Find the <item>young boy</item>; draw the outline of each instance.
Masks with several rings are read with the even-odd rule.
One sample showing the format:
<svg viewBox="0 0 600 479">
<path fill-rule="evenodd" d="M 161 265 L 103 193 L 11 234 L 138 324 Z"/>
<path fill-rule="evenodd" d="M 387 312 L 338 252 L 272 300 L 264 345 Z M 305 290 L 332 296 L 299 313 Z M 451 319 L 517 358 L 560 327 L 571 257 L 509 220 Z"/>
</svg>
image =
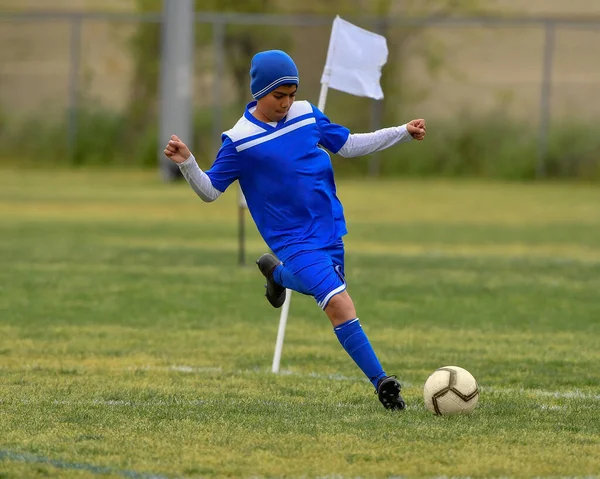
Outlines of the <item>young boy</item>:
<svg viewBox="0 0 600 479">
<path fill-rule="evenodd" d="M 336 195 L 336 188 L 330 156 L 325 149 L 345 157 L 355 157 L 382 150 L 397 143 L 413 139 L 422 140 L 426 134 L 425 121 L 419 118 L 401 126 L 388 128 L 365 134 L 351 134 L 347 128 L 330 122 L 324 114 L 307 101 L 294 101 L 299 82 L 296 65 L 285 52 L 273 50 L 257 53 L 252 59 L 250 73 L 252 94 L 255 101 L 248 104 L 243 115 L 233 128 L 223 133 L 221 148 L 211 168 L 203 173 L 188 148 L 176 135 L 172 136 L 164 151 L 165 155 L 175 162 L 194 191 L 206 202 L 214 201 L 237 179 L 245 196 L 250 213 L 266 243 L 276 255 L 263 254 L 256 263 L 266 279 L 266 298 L 276 309 L 284 303 L 287 288 L 313 297 L 328 316 L 342 346 L 372 383 L 384 408 L 404 410 L 405 403 L 400 393 L 401 386 L 394 376 L 387 376 L 361 326 L 351 298 L 346 290 L 344 271 L 344 246 L 342 238 L 347 232 L 342 205 Z"/>
</svg>

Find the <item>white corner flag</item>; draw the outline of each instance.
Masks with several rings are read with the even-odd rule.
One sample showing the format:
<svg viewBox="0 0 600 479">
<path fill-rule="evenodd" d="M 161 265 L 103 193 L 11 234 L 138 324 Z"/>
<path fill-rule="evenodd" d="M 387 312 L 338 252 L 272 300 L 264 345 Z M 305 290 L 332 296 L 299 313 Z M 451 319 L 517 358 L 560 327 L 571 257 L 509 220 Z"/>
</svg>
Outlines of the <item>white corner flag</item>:
<svg viewBox="0 0 600 479">
<path fill-rule="evenodd" d="M 319 110 L 324 112 L 328 87 L 357 96 L 368 97 L 379 100 L 383 98 L 383 92 L 380 84 L 381 70 L 387 61 L 388 53 L 387 43 L 385 37 L 361 28 L 336 16 L 333 23 L 326 61 L 321 80 L 321 90 L 318 105 Z M 279 373 L 280 362 L 292 292 L 289 288 L 286 292 L 286 299 L 282 307 L 272 366 L 272 373 Z"/>
<path fill-rule="evenodd" d="M 386 39 L 382 36 L 356 26 L 336 16 L 333 23 L 326 63 L 321 80 L 322 85 L 357 96 L 368 97 L 379 100 L 384 96 L 380 85 L 381 71 L 387 60 L 388 52 Z"/>
</svg>

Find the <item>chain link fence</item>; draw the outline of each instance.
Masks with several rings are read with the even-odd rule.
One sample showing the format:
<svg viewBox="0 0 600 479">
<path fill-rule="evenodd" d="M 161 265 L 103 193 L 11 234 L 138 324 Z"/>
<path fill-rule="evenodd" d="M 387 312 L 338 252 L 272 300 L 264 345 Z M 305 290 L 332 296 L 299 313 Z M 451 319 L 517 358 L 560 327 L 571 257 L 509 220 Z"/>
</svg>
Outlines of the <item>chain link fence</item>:
<svg viewBox="0 0 600 479">
<path fill-rule="evenodd" d="M 424 146 L 414 167 L 384 155 L 345 169 L 374 174 L 414 173 L 473 174 L 509 176 L 493 166 L 494 159 L 504 154 L 505 169 L 521 162 L 527 165 L 527 175 L 592 176 L 600 174 L 600 141 L 593 125 L 600 119 L 600 102 L 595 101 L 600 84 L 600 22 L 551 18 L 454 18 L 348 18 L 351 22 L 386 35 L 391 53 L 382 78 L 386 100 L 379 102 L 331 91 L 326 110 L 332 120 L 346 125 L 354 131 L 366 131 L 423 116 L 429 120 L 429 146 Z M 72 163 L 111 163 L 118 155 L 149 166 L 156 163 L 161 19 L 160 14 L 81 14 L 40 12 L 18 14 L 0 13 L 0 140 L 4 145 L 24 141 L 31 144 L 31 154 L 41 162 L 46 155 L 72 159 Z M 196 13 L 196 52 L 194 62 L 194 143 L 203 167 L 209 166 L 220 143 L 220 133 L 238 120 L 244 104 L 250 100 L 248 70 L 250 57 L 260 49 L 280 48 L 288 51 L 297 62 L 301 75 L 300 98 L 317 101 L 332 21 L 330 17 L 288 15 L 214 14 Z"/>
</svg>

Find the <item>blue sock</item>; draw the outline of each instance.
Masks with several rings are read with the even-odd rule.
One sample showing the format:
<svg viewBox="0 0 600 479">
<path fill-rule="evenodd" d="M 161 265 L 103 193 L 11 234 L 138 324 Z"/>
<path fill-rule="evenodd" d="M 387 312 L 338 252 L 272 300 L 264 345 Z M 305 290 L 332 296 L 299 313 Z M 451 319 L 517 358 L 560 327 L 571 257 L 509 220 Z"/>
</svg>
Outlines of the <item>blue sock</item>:
<svg viewBox="0 0 600 479">
<path fill-rule="evenodd" d="M 372 383 L 375 388 L 377 388 L 377 382 L 386 375 L 371 345 L 360 324 L 358 317 L 344 323 L 334 328 L 335 333 L 342 346 Z"/>
</svg>

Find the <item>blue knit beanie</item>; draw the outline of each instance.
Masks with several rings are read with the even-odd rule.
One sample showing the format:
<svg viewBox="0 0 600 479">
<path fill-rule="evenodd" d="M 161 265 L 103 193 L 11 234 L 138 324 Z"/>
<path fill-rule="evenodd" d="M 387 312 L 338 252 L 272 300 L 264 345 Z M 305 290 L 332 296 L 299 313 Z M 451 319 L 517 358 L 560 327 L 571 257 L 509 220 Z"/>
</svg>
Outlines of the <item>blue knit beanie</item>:
<svg viewBox="0 0 600 479">
<path fill-rule="evenodd" d="M 258 100 L 282 85 L 292 84 L 299 85 L 298 71 L 294 62 L 288 54 L 279 50 L 270 50 L 258 53 L 252 58 L 250 71 L 251 85 L 251 91 L 254 99 Z"/>
</svg>

